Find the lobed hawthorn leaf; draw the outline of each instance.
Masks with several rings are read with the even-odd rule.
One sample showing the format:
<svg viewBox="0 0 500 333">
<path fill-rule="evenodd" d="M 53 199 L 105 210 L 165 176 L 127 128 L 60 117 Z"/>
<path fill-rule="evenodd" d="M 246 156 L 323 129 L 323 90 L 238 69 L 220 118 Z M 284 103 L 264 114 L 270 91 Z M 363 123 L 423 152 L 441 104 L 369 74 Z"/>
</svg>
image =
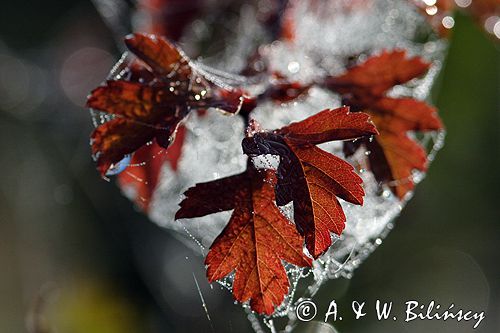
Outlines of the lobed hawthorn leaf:
<svg viewBox="0 0 500 333">
<path fill-rule="evenodd" d="M 380 134 L 372 140 L 361 140 L 354 143 L 350 142 L 345 143 L 345 151 L 347 155 L 352 154 L 359 146 L 364 145 L 370 153 L 369 158 L 370 166 L 377 180 L 388 184 L 392 191 L 398 198 L 403 199 L 414 187 L 412 176 L 413 170 L 426 171 L 427 167 L 426 151 L 420 144 L 406 134 L 410 131 L 435 131 L 443 128 L 436 109 L 424 102 L 411 98 L 392 98 L 386 96 L 387 91 L 394 86 L 405 83 L 424 74 L 430 66 L 418 57 L 408 58 L 404 50 L 386 51 L 379 55 L 371 57 L 365 62 L 351 68 L 342 76 L 326 78 L 325 83 L 326 87 L 341 94 L 345 103 L 351 106 L 354 111 L 362 111 L 370 115 Z"/>
<path fill-rule="evenodd" d="M 427 72 L 430 64 L 424 63 L 420 57 L 407 58 L 404 50 L 394 50 L 392 51 L 384 51 L 379 55 L 371 57 L 361 64 L 350 68 L 345 74 L 337 77 L 330 77 L 325 80 L 326 86 L 342 94 L 354 95 L 366 99 L 377 98 L 385 94 L 385 92 L 394 86 L 405 83 L 412 79 L 420 76 Z"/>
<path fill-rule="evenodd" d="M 233 294 L 236 300 L 243 302 L 250 300 L 250 305 L 253 310 L 261 314 L 272 315 L 276 306 L 281 304 L 289 288 L 289 281 L 281 260 L 302 267 L 311 266 L 312 262 L 303 252 L 303 239 L 292 224 L 285 218 L 275 204 L 274 187 L 276 178 L 273 170 L 256 170 L 250 162 L 246 171 L 240 174 L 205 183 L 198 184 L 185 192 L 186 197 L 180 204 L 181 208 L 176 214 L 176 219 L 192 218 L 234 209 L 228 224 L 211 246 L 206 258 L 207 276 L 210 282 L 221 279 L 234 271 Z"/>
<path fill-rule="evenodd" d="M 364 191 L 361 185 L 362 181 L 350 164 L 335 156 L 315 146 L 321 143 L 337 140 L 348 140 L 378 133 L 367 115 L 362 113 L 350 113 L 348 107 L 342 107 L 337 109 L 323 111 L 302 121 L 294 123 L 272 132 L 259 132 L 243 140 L 243 151 L 250 156 L 267 154 L 280 155 L 280 163 L 277 171 L 276 202 L 281 206 L 293 200 L 294 212 L 294 220 L 299 233 L 305 236 L 306 247 L 311 255 L 316 258 L 326 251 L 331 244 L 331 232 L 340 235 L 345 226 L 345 216 L 337 197 L 360 206 L 363 202 Z"/>
<path fill-rule="evenodd" d="M 102 176 L 112 166 L 150 141 L 155 140 L 161 147 L 168 148 L 180 123 L 193 109 L 202 110 L 212 107 L 230 113 L 238 113 L 244 100 L 241 92 L 228 87 L 221 87 L 210 81 L 193 66 L 188 58 L 178 49 L 164 38 L 143 34 L 134 34 L 126 37 L 125 42 L 130 51 L 136 55 L 138 59 L 128 71 L 128 75 L 120 75 L 119 79 L 106 81 L 103 85 L 93 90 L 87 101 L 88 107 L 113 115 L 113 119 L 99 126 L 92 134 L 92 152 L 97 161 L 97 167 Z"/>
</svg>

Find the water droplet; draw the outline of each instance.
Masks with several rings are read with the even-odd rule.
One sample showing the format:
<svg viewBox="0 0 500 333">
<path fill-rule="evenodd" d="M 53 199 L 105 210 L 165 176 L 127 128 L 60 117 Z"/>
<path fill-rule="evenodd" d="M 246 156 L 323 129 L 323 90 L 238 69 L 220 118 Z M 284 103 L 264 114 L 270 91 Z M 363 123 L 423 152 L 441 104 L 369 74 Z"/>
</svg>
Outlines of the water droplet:
<svg viewBox="0 0 500 333">
<path fill-rule="evenodd" d="M 300 69 L 300 64 L 296 61 L 291 61 L 288 65 L 288 71 L 292 73 L 297 73 Z"/>
<path fill-rule="evenodd" d="M 496 37 L 500 39 L 500 20 L 498 20 L 495 24 L 493 30 L 494 33 Z"/>
<path fill-rule="evenodd" d="M 454 27 L 455 22 L 452 16 L 446 16 L 442 19 L 442 23 L 445 28 L 450 29 Z"/>
<path fill-rule="evenodd" d="M 494 28 L 496 23 L 500 21 L 500 17 L 496 16 L 489 16 L 484 22 L 484 27 L 486 31 L 490 33 L 494 33 Z"/>
<path fill-rule="evenodd" d="M 120 173 L 125 170 L 130 163 L 131 156 L 130 155 L 126 155 L 122 160 L 117 163 L 111 165 L 109 169 L 106 172 L 106 176 L 111 176 L 116 175 Z"/>
<path fill-rule="evenodd" d="M 465 8 L 471 5 L 472 1 L 473 0 L 455 0 L 455 3 L 460 7 Z"/>
<path fill-rule="evenodd" d="M 426 13 L 431 16 L 435 15 L 438 11 L 438 10 L 437 6 L 431 6 L 426 8 Z"/>
</svg>

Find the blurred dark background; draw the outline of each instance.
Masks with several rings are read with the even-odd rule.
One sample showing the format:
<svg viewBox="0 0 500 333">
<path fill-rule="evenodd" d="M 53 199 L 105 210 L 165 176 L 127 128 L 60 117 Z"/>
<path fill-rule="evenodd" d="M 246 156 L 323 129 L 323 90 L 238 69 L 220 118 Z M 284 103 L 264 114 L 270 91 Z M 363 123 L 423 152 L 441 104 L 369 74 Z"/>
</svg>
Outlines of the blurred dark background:
<svg viewBox="0 0 500 333">
<path fill-rule="evenodd" d="M 218 287 L 210 288 L 205 280 L 203 262 L 177 240 L 134 209 L 114 185 L 100 179 L 90 158 L 89 137 L 92 127 L 88 112 L 83 106 L 86 94 L 104 78 L 119 54 L 112 36 L 90 1 L 3 1 L 0 14 L 0 332 L 83 332 L 108 333 L 121 332 L 252 332 L 245 313 L 232 302 L 232 296 Z M 500 171 L 499 44 L 485 34 L 467 17 L 458 15 L 448 58 L 433 95 L 448 130 L 446 143 L 416 194 L 397 221 L 397 227 L 351 279 L 331 281 L 322 290 L 316 301 L 320 315 L 325 312 L 331 299 L 336 299 L 341 309 L 350 307 L 351 300 L 365 300 L 371 304 L 377 299 L 393 301 L 399 306 L 407 300 L 435 301 L 445 307 L 452 303 L 459 307 L 487 312 L 487 317 L 476 332 L 500 332 Z M 372 314 L 357 322 L 348 316 L 336 326 L 342 332 L 473 332 L 471 323 L 441 322 L 378 322 Z M 212 321 L 207 320 L 194 279 L 199 282 Z"/>
</svg>

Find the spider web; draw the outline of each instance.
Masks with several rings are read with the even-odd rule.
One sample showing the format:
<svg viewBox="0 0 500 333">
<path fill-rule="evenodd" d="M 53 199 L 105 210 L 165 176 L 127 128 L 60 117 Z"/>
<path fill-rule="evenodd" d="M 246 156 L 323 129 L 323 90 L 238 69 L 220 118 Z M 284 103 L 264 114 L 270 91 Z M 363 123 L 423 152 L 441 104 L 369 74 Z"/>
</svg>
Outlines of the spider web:
<svg viewBox="0 0 500 333">
<path fill-rule="evenodd" d="M 433 83 L 441 68 L 447 46 L 446 42 L 429 32 L 429 27 L 419 12 L 407 2 L 395 0 L 363 1 L 294 2 L 295 39 L 293 43 L 275 42 L 262 49 L 271 70 L 283 73 L 292 81 L 310 82 L 321 76 L 343 73 L 352 55 L 361 55 L 359 59 L 386 49 L 403 48 L 411 55 L 418 55 L 432 63 L 431 70 L 422 78 L 390 90 L 390 96 L 408 96 L 420 99 L 427 99 Z M 245 125 L 242 117 L 225 117 L 212 111 L 204 114 L 192 113 L 184 123 L 186 131 L 182 151 L 176 169 L 169 163 L 163 163 L 157 184 L 150 202 L 148 214 L 152 221 L 172 231 L 198 254 L 205 255 L 206 250 L 228 222 L 230 211 L 179 222 L 173 220 L 184 191 L 198 182 L 205 182 L 239 173 L 245 170 L 246 158 L 241 152 L 240 144 L 244 136 Z M 394 227 L 394 221 L 412 195 L 401 201 L 393 195 L 387 184 L 379 184 L 367 166 L 368 151 L 361 149 L 347 159 L 354 167 L 365 183 L 365 203 L 363 208 L 341 201 L 347 219 L 346 228 L 342 235 L 333 239 L 334 244 L 328 251 L 313 263 L 313 267 L 304 269 L 285 265 L 291 285 L 289 294 L 271 317 L 262 317 L 252 313 L 247 304 L 243 305 L 256 332 L 277 331 L 272 318 L 288 318 L 287 330 L 291 330 L 297 322 L 294 309 L 301 300 L 312 298 L 326 281 L 338 278 L 351 278 L 355 270 L 379 246 Z M 239 72 L 256 42 L 254 37 L 266 30 L 257 19 L 258 7 L 244 7 L 227 47 L 217 55 L 200 61 L 196 66 L 213 80 L 223 84 L 245 85 L 249 90 L 259 91 L 262 87 L 241 77 L 225 71 Z M 279 105 L 271 101 L 260 103 L 250 116 L 268 129 L 279 128 L 293 121 L 301 120 L 323 109 L 341 106 L 340 96 L 319 87 L 313 87 L 306 98 Z M 148 159 L 133 164 L 129 155 L 114 166 L 109 175 L 127 172 L 139 182 L 146 182 L 133 171 L 169 153 L 163 148 Z M 414 136 L 427 149 L 429 162 L 433 161 L 436 154 L 443 145 L 445 132 L 434 132 Z M 131 59 L 126 52 L 110 73 L 110 78 L 118 78 Z M 203 38 L 193 29 L 187 31 L 183 40 L 194 45 L 201 43 Z M 94 124 L 98 126 L 110 120 L 113 116 L 90 110 Z M 341 144 L 324 144 L 322 148 L 343 157 Z M 268 156 L 258 161 L 259 165 L 274 168 L 277 163 L 276 157 Z M 401 179 L 396 182 L 412 181 L 417 184 L 425 177 L 425 173 L 415 172 L 410 179 Z M 218 282 L 231 292 L 233 275 Z M 293 219 L 292 206 L 280 207 L 284 214 Z M 137 193 L 125 189 L 126 196 L 137 201 Z M 207 307 L 199 290 L 205 312 Z"/>
</svg>

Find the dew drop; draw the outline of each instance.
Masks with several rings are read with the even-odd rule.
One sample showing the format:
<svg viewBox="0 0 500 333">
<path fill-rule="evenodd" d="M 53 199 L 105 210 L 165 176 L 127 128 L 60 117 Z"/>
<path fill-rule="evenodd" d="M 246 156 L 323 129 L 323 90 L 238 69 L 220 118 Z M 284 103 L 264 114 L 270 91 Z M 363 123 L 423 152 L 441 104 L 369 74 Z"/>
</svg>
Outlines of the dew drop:
<svg viewBox="0 0 500 333">
<path fill-rule="evenodd" d="M 438 10 L 437 6 L 430 6 L 426 8 L 426 13 L 431 16 L 435 15 L 438 11 Z"/>
<path fill-rule="evenodd" d="M 452 16 L 446 16 L 442 19 L 442 23 L 445 28 L 450 29 L 454 27 L 455 22 Z"/>
<path fill-rule="evenodd" d="M 120 173 L 126 169 L 130 163 L 131 157 L 130 155 L 126 155 L 122 160 L 116 163 L 111 165 L 110 167 L 106 172 L 106 176 L 111 176 L 116 175 Z"/>
<path fill-rule="evenodd" d="M 292 73 L 297 73 L 300 69 L 300 64 L 296 61 L 291 61 L 288 65 L 288 71 Z"/>
</svg>

